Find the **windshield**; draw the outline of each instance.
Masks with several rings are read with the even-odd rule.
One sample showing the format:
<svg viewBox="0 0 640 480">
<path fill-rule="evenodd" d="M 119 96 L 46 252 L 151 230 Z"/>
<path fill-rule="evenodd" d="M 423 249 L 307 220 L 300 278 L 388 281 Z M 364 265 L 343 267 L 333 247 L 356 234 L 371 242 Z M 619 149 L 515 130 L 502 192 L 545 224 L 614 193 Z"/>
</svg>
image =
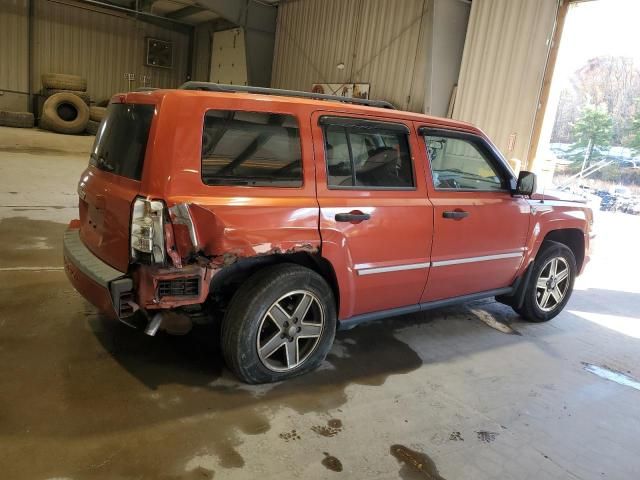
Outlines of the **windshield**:
<svg viewBox="0 0 640 480">
<path fill-rule="evenodd" d="M 90 164 L 102 170 L 136 180 L 141 180 L 142 170 L 148 137 L 154 110 L 154 105 L 138 104 L 111 104 L 98 130 L 90 158 Z"/>
</svg>

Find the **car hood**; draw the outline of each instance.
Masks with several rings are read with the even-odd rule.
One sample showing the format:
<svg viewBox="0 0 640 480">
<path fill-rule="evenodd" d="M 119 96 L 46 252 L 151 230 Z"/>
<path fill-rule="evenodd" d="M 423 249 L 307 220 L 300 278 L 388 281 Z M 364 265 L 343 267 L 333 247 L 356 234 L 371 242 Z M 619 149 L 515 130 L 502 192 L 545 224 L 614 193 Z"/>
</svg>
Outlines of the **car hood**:
<svg viewBox="0 0 640 480">
<path fill-rule="evenodd" d="M 532 200 L 543 200 L 560 201 L 564 201 L 580 203 L 587 203 L 587 199 L 585 197 L 574 194 L 569 192 L 556 190 L 546 190 L 542 193 L 534 193 L 531 197 Z"/>
</svg>

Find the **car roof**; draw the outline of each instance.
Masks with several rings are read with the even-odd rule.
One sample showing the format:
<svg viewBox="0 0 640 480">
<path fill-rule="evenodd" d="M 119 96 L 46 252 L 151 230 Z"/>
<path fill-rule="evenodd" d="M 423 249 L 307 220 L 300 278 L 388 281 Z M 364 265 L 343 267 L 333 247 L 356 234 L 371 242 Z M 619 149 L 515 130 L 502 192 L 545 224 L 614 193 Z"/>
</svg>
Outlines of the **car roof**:
<svg viewBox="0 0 640 480">
<path fill-rule="evenodd" d="M 159 90 L 139 91 L 115 95 L 112 99 L 121 102 L 130 102 L 155 100 L 159 103 L 166 97 L 192 97 L 238 99 L 250 101 L 284 103 L 317 107 L 318 110 L 369 115 L 423 123 L 427 126 L 456 129 L 474 133 L 486 137 L 480 129 L 469 123 L 456 120 L 407 111 L 363 105 L 337 101 L 306 98 L 301 97 L 239 92 L 218 92 L 195 90 L 169 89 L 157 89 Z"/>
</svg>

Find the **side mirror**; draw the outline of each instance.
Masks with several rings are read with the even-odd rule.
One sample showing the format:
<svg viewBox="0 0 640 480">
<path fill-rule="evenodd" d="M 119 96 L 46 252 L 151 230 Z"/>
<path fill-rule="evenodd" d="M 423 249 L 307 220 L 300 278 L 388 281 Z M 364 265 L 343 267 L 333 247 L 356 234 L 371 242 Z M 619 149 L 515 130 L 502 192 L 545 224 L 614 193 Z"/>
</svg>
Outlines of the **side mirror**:
<svg viewBox="0 0 640 480">
<path fill-rule="evenodd" d="M 536 176 L 533 172 L 521 171 L 519 174 L 515 190 L 513 192 L 514 195 L 530 196 L 536 191 L 536 187 L 537 183 Z"/>
</svg>

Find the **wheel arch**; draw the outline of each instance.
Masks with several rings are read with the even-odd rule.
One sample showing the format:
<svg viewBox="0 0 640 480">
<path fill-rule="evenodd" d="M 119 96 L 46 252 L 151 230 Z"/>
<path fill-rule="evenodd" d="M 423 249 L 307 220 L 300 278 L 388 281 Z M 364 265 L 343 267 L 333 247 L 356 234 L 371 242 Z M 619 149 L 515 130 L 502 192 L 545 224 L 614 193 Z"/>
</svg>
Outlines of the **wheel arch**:
<svg viewBox="0 0 640 480">
<path fill-rule="evenodd" d="M 243 258 L 230 265 L 225 267 L 213 276 L 210 286 L 210 294 L 215 300 L 227 303 L 237 288 L 252 275 L 261 269 L 269 266 L 286 263 L 298 265 L 314 271 L 324 279 L 332 290 L 336 304 L 336 311 L 339 311 L 340 301 L 340 293 L 336 273 L 331 263 L 321 255 L 305 252 L 295 252 L 297 253 L 267 255 Z"/>
<path fill-rule="evenodd" d="M 585 245 L 584 232 L 577 228 L 564 228 L 562 229 L 552 230 L 547 233 L 544 238 L 542 244 L 547 241 L 552 241 L 563 244 L 571 250 L 576 260 L 577 271 L 580 272 L 582 268 L 585 258 Z"/>
</svg>

